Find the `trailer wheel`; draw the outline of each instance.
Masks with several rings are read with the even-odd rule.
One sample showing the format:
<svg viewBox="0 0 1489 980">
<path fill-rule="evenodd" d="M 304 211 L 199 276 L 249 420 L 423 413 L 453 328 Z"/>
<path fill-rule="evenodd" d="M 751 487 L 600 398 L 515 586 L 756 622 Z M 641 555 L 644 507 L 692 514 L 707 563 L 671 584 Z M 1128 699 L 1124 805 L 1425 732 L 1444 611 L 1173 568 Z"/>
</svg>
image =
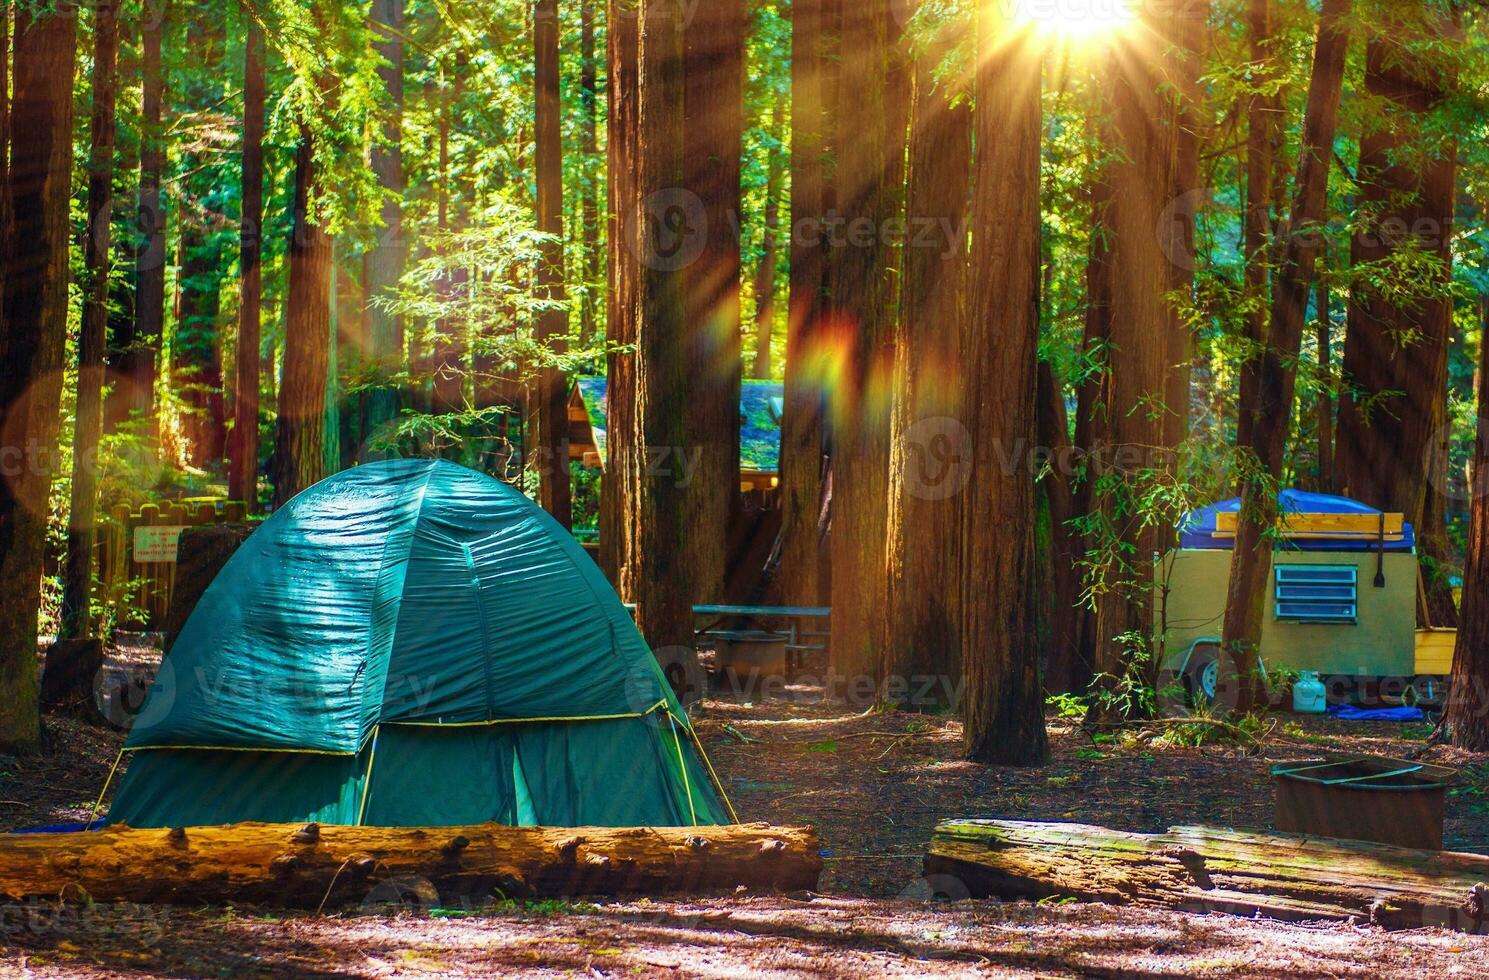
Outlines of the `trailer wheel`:
<svg viewBox="0 0 1489 980">
<path fill-rule="evenodd" d="M 1207 706 L 1215 703 L 1219 686 L 1219 651 L 1212 646 L 1196 647 L 1185 667 L 1183 678 L 1191 706 Z"/>
</svg>

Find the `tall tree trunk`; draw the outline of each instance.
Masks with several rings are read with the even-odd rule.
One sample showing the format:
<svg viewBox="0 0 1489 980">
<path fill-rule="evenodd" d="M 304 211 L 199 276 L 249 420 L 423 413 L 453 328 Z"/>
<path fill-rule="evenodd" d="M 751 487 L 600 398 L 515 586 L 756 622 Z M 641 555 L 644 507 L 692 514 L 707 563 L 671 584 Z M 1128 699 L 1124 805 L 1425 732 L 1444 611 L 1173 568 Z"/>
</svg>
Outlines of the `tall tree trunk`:
<svg viewBox="0 0 1489 980">
<path fill-rule="evenodd" d="M 831 406 L 833 495 L 831 546 L 832 667 L 850 700 L 866 701 L 877 691 L 876 674 L 882 668 L 886 626 L 884 610 L 890 413 L 888 400 L 895 351 L 890 267 L 893 253 L 886 233 L 898 216 L 899 189 L 889 182 L 893 154 L 904 148 L 890 136 L 888 83 L 894 20 L 886 0 L 863 0 L 842 5 L 842 81 L 836 102 L 839 208 L 845 224 L 834 235 L 831 277 L 833 316 L 844 325 L 836 339 L 840 371 Z"/>
<path fill-rule="evenodd" d="M 840 25 L 840 0 L 794 0 L 792 48 L 791 227 L 801 232 L 791 234 L 789 302 L 780 473 L 782 506 L 781 597 L 788 604 L 815 605 L 823 600 L 819 523 L 824 485 L 824 403 L 827 383 L 820 366 L 829 293 L 827 238 L 820 225 L 835 203 L 826 159 L 833 129 L 828 112 L 835 58 L 831 58 Z M 809 224 L 817 229 L 815 234 L 806 234 Z"/>
<path fill-rule="evenodd" d="M 682 0 L 641 0 L 637 153 L 634 162 L 643 225 L 638 230 L 640 313 L 636 362 L 638 451 L 643 468 L 639 483 L 638 555 L 640 574 L 634 583 L 639 625 L 652 650 L 665 662 L 686 662 L 694 657 L 691 608 L 694 589 L 685 512 L 687 505 L 686 437 L 685 415 L 690 409 L 684 271 L 669 260 L 678 244 L 668 208 L 685 175 L 682 141 L 676 137 L 683 127 L 684 69 L 684 8 Z"/>
<path fill-rule="evenodd" d="M 36 673 L 38 620 L 49 509 L 48 500 L 57 448 L 68 312 L 72 128 L 72 88 L 75 65 L 76 11 L 40 12 L 27 6 L 16 10 L 11 113 L 13 132 L 26 134 L 12 143 L 7 195 L 9 220 L 0 254 L 5 272 L 0 335 L 0 428 L 4 445 L 18 449 L 6 479 L 0 480 L 0 753 L 32 752 L 40 738 Z"/>
<path fill-rule="evenodd" d="M 110 281 L 109 275 L 115 133 L 116 73 L 119 33 L 117 0 L 97 0 L 94 6 L 94 36 L 87 231 L 84 248 L 87 287 L 79 343 L 69 527 L 64 574 L 60 632 L 63 637 L 90 636 L 91 626 L 90 606 L 98 488 L 97 467 L 102 425 L 102 408 Z"/>
<path fill-rule="evenodd" d="M 682 200 L 668 203 L 667 221 L 675 214 L 702 227 L 689 226 L 677 243 L 679 260 L 688 259 L 685 272 L 685 307 L 687 374 L 691 384 L 685 421 L 685 452 L 698 454 L 686 489 L 693 598 L 704 603 L 723 600 L 729 532 L 739 505 L 741 352 L 740 253 L 741 173 L 746 15 L 744 0 L 711 0 L 697 6 L 685 28 L 685 79 L 683 143 L 686 192 Z M 701 205 L 696 216 L 687 215 L 694 199 Z"/>
<path fill-rule="evenodd" d="M 1350 298 L 1342 368 L 1348 386 L 1340 401 L 1335 478 L 1342 491 L 1374 507 L 1405 514 L 1416 525 L 1425 574 L 1428 619 L 1440 627 L 1458 622 L 1446 567 L 1449 547 L 1441 520 L 1427 520 L 1430 495 L 1440 492 L 1433 473 L 1445 457 L 1447 436 L 1447 357 L 1452 319 L 1451 245 L 1457 171 L 1455 142 L 1425 136 L 1430 118 L 1456 84 L 1448 54 L 1431 50 L 1454 34 L 1446 16 L 1434 23 L 1424 22 L 1438 14 L 1403 14 L 1390 33 L 1373 36 L 1367 46 L 1365 89 L 1384 106 L 1362 134 L 1357 178 L 1361 184 L 1360 209 L 1365 220 L 1352 239 L 1351 264 L 1387 263 L 1404 248 L 1413 246 L 1439 259 L 1439 270 L 1402 296 L 1384 295 L 1358 279 Z M 1387 277 L 1395 284 L 1404 280 L 1400 273 Z"/>
<path fill-rule="evenodd" d="M 564 302 L 564 278 L 561 110 L 559 75 L 559 27 L 558 0 L 537 0 L 534 10 L 537 217 L 539 230 L 554 237 L 542 246 L 543 255 L 538 268 L 537 295 L 555 304 Z M 568 453 L 567 380 L 562 370 L 545 366 L 539 375 L 537 423 L 541 446 L 539 499 L 542 506 L 567 529 L 572 523 L 571 487 Z M 566 348 L 567 312 L 563 307 L 542 311 L 537 331 L 541 341 L 557 354 Z"/>
<path fill-rule="evenodd" d="M 964 361 L 964 289 L 967 279 L 966 231 L 972 154 L 972 114 L 960 76 L 937 80 L 937 73 L 956 40 L 956 24 L 948 19 L 939 24 L 933 42 L 919 53 L 914 65 L 907 208 L 908 241 L 904 253 L 901 317 L 894 368 L 894 412 L 889 485 L 888 549 L 889 603 L 883 698 L 920 711 L 955 706 L 961 677 L 960 632 L 962 508 L 972 446 L 964 420 L 971 402 L 957 385 L 947 382 L 971 369 Z"/>
<path fill-rule="evenodd" d="M 776 307 L 776 281 L 779 263 L 779 222 L 783 189 L 786 171 L 786 160 L 780 151 L 772 148 L 768 154 L 763 248 L 754 283 L 755 310 L 754 315 L 754 346 L 751 375 L 755 379 L 769 379 L 772 374 L 772 337 Z M 778 100 L 773 107 L 770 128 L 771 138 L 769 145 L 782 136 L 785 120 L 785 100 Z"/>
<path fill-rule="evenodd" d="M 141 241 L 135 259 L 135 312 L 133 329 L 126 343 L 120 343 L 113 379 L 115 407 L 108 412 L 115 426 L 133 415 L 147 422 L 146 437 L 158 437 L 154 392 L 158 367 L 157 360 L 165 324 L 166 216 L 161 188 L 166 167 L 166 146 L 163 119 L 166 79 L 162 58 L 162 40 L 170 13 L 169 0 L 165 0 L 159 10 L 141 19 L 142 79 L 142 105 L 136 221 Z"/>
<path fill-rule="evenodd" d="M 1278 511 L 1277 494 L 1295 392 L 1296 369 L 1315 264 L 1324 244 L 1321 229 L 1327 198 L 1328 173 L 1336 135 L 1352 0 L 1325 0 L 1316 47 L 1293 203 L 1282 262 L 1274 279 L 1268 342 L 1261 361 L 1250 444 L 1238 448 L 1251 459 L 1242 496 L 1241 516 L 1233 549 L 1223 632 L 1223 648 L 1232 662 L 1221 666 L 1224 671 L 1235 670 L 1234 707 L 1241 714 L 1250 712 L 1262 695 L 1258 656 L 1272 559 L 1271 533 Z"/>
<path fill-rule="evenodd" d="M 222 242 L 212 195 L 213 161 L 205 138 L 193 142 L 203 149 L 191 149 L 184 155 L 183 172 L 176 185 L 186 197 L 182 212 L 177 312 L 171 346 L 172 385 L 181 395 L 185 413 L 182 427 L 190 444 L 192 462 L 205 468 L 225 458 L 226 430 L 221 312 Z M 225 28 L 215 11 L 199 9 L 187 20 L 187 54 L 200 70 L 184 77 L 183 99 L 192 111 L 211 113 L 224 97 L 224 86 L 220 78 L 225 51 Z"/>
<path fill-rule="evenodd" d="M 1319 392 L 1315 408 L 1317 466 L 1319 491 L 1326 492 L 1332 488 L 1334 467 L 1334 402 L 1329 387 L 1322 387 Z M 1332 328 L 1329 285 L 1320 274 L 1317 278 L 1315 295 L 1317 367 L 1323 384 L 1328 386 L 1332 370 Z"/>
<path fill-rule="evenodd" d="M 1478 368 L 1476 437 L 1470 466 L 1470 514 L 1461 615 L 1457 633 L 1450 696 L 1444 720 L 1454 746 L 1475 752 L 1489 752 L 1489 398 L 1484 397 L 1489 374 L 1489 342 L 1481 341 Z M 1482 323 L 1489 328 L 1489 296 L 1481 299 Z"/>
<path fill-rule="evenodd" d="M 1244 235 L 1245 263 L 1244 269 L 1245 295 L 1252 306 L 1246 316 L 1246 356 L 1241 368 L 1237 445 L 1249 445 L 1255 421 L 1256 399 L 1262 356 L 1268 338 L 1268 281 L 1272 250 L 1273 219 L 1272 214 L 1274 164 L 1282 119 L 1280 98 L 1271 92 L 1255 91 L 1249 97 L 1247 107 L 1248 126 L 1246 147 Z M 1249 0 L 1250 59 L 1255 66 L 1253 84 L 1258 90 L 1273 85 L 1277 67 L 1274 49 L 1273 0 Z"/>
<path fill-rule="evenodd" d="M 1167 294 L 1192 295 L 1195 270 L 1195 223 L 1198 212 L 1208 195 L 1200 167 L 1200 148 L 1205 107 L 1201 79 L 1204 74 L 1210 0 L 1190 0 L 1186 2 L 1161 5 L 1169 11 L 1163 27 L 1163 41 L 1168 45 L 1166 121 L 1172 146 L 1168 168 L 1169 180 L 1165 230 L 1161 244 L 1169 266 L 1162 324 L 1167 345 L 1164 397 L 1164 449 L 1176 450 L 1188 438 L 1194 346 L 1192 331 L 1181 315 L 1179 307 Z"/>
<path fill-rule="evenodd" d="M 608 0 L 607 15 L 608 104 L 607 123 L 608 252 L 607 329 L 607 427 L 605 471 L 601 487 L 600 538 L 602 566 L 623 599 L 634 602 L 639 571 L 637 549 L 641 463 L 636 428 L 636 355 L 627 350 L 638 341 L 640 267 L 636 260 L 640 231 L 640 209 L 636 173 L 639 133 L 639 0 Z"/>
<path fill-rule="evenodd" d="M 1018 447 L 1032 447 L 1037 437 L 1036 399 L 1039 326 L 1041 79 L 1040 58 L 1029 34 L 1011 29 L 1003 13 L 990 8 L 979 14 L 971 268 L 979 272 L 970 289 L 963 364 L 955 377 L 962 380 L 970 434 L 970 472 L 961 515 L 960 646 L 966 682 L 964 746 L 970 760 L 993 764 L 1035 765 L 1048 759 L 1039 668 L 1035 540 L 1037 505 L 1033 476 Z M 998 378 L 996 394 L 985 390 L 984 381 Z"/>
<path fill-rule="evenodd" d="M 585 163 L 581 195 L 582 266 L 584 279 L 581 307 L 581 343 L 587 347 L 595 340 L 601 256 L 599 250 L 598 180 L 595 169 L 598 157 L 598 62 L 596 56 L 595 0 L 580 0 L 581 37 L 580 42 L 581 75 L 580 84 L 581 116 L 581 149 Z"/>
<path fill-rule="evenodd" d="M 264 138 L 266 94 L 264 36 L 251 11 L 244 9 L 247 26 L 245 48 L 240 237 L 240 301 L 233 446 L 230 455 L 229 497 L 245 502 L 251 512 L 258 508 L 258 479 L 261 319 L 261 264 L 263 220 Z"/>
<path fill-rule="evenodd" d="M 314 213 L 318 184 L 311 127 L 302 124 L 296 156 L 293 231 L 289 249 L 289 289 L 285 325 L 285 343 L 278 403 L 275 451 L 273 461 L 274 505 L 277 510 L 299 493 L 324 478 L 325 413 L 331 337 L 331 291 L 332 241 Z"/>
<path fill-rule="evenodd" d="M 364 273 L 370 352 L 380 382 L 369 398 L 367 433 L 372 441 L 387 434 L 379 432 L 396 420 L 399 408 L 399 389 L 390 377 L 402 367 L 405 344 L 403 318 L 384 309 L 380 303 L 389 299 L 403 275 L 407 249 L 404 242 L 402 203 L 405 182 L 401 150 L 404 102 L 404 0 L 374 0 L 371 15 L 377 39 L 373 48 L 384 63 L 377 70 L 388 97 L 380 138 L 374 139 L 371 151 L 371 165 L 383 195 L 380 208 L 381 226 L 376 244 L 367 252 Z"/>
<path fill-rule="evenodd" d="M 1103 179 L 1107 319 L 1106 368 L 1091 446 L 1101 446 L 1090 460 L 1090 479 L 1102 483 L 1097 506 L 1103 538 L 1089 544 L 1104 557 L 1104 580 L 1096 587 L 1093 669 L 1107 694 L 1123 677 L 1151 683 L 1156 679 L 1151 601 L 1155 556 L 1163 542 L 1158 528 L 1142 512 L 1141 496 L 1174 465 L 1172 440 L 1180 433 L 1188 405 L 1171 405 L 1181 384 L 1173 379 L 1181 328 L 1168 295 L 1176 283 L 1175 265 L 1186 261 L 1184 236 L 1172 229 L 1185 220 L 1172 195 L 1182 169 L 1175 164 L 1180 154 L 1178 131 L 1185 116 L 1176 109 L 1171 75 L 1182 75 L 1187 59 L 1176 58 L 1174 37 L 1184 35 L 1183 19 L 1197 13 L 1190 5 L 1144 6 L 1139 28 L 1115 40 L 1110 66 L 1108 129 L 1102 139 L 1117 152 Z M 1129 706 L 1101 697 L 1094 705 L 1098 716 Z"/>
</svg>

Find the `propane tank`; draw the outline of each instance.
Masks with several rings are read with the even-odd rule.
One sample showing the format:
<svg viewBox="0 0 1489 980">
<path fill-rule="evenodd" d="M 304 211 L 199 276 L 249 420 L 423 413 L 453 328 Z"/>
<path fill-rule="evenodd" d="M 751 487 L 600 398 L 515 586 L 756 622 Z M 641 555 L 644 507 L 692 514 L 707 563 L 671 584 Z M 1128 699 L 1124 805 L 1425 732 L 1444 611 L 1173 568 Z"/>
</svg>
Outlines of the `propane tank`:
<svg viewBox="0 0 1489 980">
<path fill-rule="evenodd" d="M 1327 702 L 1326 688 L 1316 672 L 1302 670 L 1293 688 L 1293 711 L 1300 714 L 1325 714 Z"/>
</svg>

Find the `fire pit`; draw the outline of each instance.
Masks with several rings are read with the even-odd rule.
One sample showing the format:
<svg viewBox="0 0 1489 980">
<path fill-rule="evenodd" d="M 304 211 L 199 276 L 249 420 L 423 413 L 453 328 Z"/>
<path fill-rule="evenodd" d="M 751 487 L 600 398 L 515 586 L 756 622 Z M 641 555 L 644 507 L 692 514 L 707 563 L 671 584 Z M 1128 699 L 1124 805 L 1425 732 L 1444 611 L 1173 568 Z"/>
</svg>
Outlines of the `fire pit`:
<svg viewBox="0 0 1489 980">
<path fill-rule="evenodd" d="M 1413 848 L 1442 850 L 1445 795 L 1456 775 L 1454 770 L 1411 761 L 1369 756 L 1350 756 L 1281 763 L 1272 769 L 1275 786 L 1275 825 L 1280 831 L 1335 838 L 1356 839 Z"/>
</svg>

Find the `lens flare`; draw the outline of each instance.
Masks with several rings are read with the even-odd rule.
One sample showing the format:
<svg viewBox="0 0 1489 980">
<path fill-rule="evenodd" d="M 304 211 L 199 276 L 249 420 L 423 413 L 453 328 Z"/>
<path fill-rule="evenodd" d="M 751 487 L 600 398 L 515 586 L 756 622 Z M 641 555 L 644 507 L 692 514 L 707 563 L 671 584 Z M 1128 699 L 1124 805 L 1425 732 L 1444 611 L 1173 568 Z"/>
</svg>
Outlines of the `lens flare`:
<svg viewBox="0 0 1489 980">
<path fill-rule="evenodd" d="M 1097 41 L 1110 34 L 1125 29 L 1135 19 L 1134 0 L 1013 0 L 1017 17 L 1020 21 L 1031 25 L 1040 32 L 1058 39 L 1077 41 Z"/>
</svg>

